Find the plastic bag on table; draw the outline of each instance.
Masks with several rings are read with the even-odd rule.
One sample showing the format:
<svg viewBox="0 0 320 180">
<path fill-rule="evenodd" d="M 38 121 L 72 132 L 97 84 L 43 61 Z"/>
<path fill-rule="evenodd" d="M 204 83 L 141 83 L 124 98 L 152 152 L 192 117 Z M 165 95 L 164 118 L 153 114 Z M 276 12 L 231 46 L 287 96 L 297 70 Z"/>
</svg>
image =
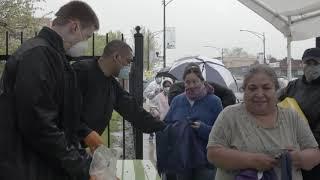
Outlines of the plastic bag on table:
<svg viewBox="0 0 320 180">
<path fill-rule="evenodd" d="M 96 177 L 96 180 L 116 180 L 116 170 L 117 160 L 119 159 L 121 150 L 120 149 L 110 149 L 103 145 L 101 145 L 95 150 L 93 155 L 92 160 L 90 167 L 89 174 Z"/>
</svg>

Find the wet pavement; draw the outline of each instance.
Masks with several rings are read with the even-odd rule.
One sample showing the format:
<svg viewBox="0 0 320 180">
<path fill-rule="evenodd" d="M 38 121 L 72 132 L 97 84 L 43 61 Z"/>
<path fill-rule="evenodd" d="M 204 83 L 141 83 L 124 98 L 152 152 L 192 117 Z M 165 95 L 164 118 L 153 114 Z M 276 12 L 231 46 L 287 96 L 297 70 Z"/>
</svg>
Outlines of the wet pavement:
<svg viewBox="0 0 320 180">
<path fill-rule="evenodd" d="M 155 135 L 153 139 L 153 140 L 150 141 L 149 138 L 150 135 L 148 134 L 143 134 L 143 159 L 146 160 L 150 160 L 155 166 L 156 164 L 156 152 Z M 149 102 L 147 99 L 146 103 L 143 104 L 144 109 L 149 110 Z"/>
<path fill-rule="evenodd" d="M 152 141 L 149 140 L 149 134 L 143 134 L 143 160 L 150 160 L 155 167 L 156 163 L 156 152 L 155 135 Z M 132 129 L 132 127 L 130 123 L 126 121 L 125 124 L 125 159 L 130 160 L 135 159 L 134 142 L 134 138 L 133 140 L 134 135 Z M 116 138 L 114 138 L 114 142 L 111 144 L 111 148 L 121 148 L 123 149 L 123 134 L 122 127 L 123 129 L 122 122 L 119 125 L 119 131 L 113 132 L 110 133 Z M 148 107 L 147 103 L 144 103 L 144 108 L 148 111 Z M 123 157 L 123 151 L 121 153 L 121 160 Z"/>
<path fill-rule="evenodd" d="M 156 149 L 155 138 L 154 136 L 153 140 L 149 140 L 149 136 L 151 135 L 148 134 L 144 134 L 143 137 L 143 159 L 146 160 L 150 160 L 155 166 L 156 164 Z"/>
</svg>

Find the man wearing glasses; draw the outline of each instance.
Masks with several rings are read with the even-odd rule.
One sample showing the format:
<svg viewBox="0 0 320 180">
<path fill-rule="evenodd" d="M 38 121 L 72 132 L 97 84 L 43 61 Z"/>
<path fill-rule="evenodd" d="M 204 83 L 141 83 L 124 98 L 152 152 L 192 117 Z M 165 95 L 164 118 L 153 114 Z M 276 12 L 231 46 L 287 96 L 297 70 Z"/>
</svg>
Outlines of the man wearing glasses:
<svg viewBox="0 0 320 180">
<path fill-rule="evenodd" d="M 135 98 L 126 91 L 120 85 L 116 78 L 124 79 L 128 79 L 130 68 L 130 64 L 133 59 L 132 48 L 127 44 L 119 40 L 114 40 L 107 44 L 101 57 L 97 60 L 86 60 L 77 62 L 72 65 L 77 74 L 78 84 L 82 99 L 82 106 L 81 119 L 82 123 L 80 128 L 79 135 L 84 141 L 84 142 L 93 152 L 99 145 L 103 144 L 100 136 L 103 132 L 111 118 L 113 110 L 115 110 L 122 116 L 137 128 L 147 133 L 158 131 L 165 127 L 164 123 L 154 118 L 140 106 L 136 102 Z"/>
</svg>

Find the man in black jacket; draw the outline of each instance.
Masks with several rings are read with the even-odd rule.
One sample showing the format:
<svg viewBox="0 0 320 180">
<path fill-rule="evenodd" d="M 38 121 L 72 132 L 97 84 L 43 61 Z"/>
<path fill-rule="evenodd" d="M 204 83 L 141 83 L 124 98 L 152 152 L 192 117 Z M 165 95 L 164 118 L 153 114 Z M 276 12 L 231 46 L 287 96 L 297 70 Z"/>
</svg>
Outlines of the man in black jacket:
<svg viewBox="0 0 320 180">
<path fill-rule="evenodd" d="M 122 116 L 133 124 L 133 126 L 147 133 L 158 131 L 164 128 L 164 123 L 154 118 L 140 106 L 136 102 L 135 98 L 122 88 L 116 78 L 117 77 L 121 79 L 128 79 L 130 68 L 130 64 L 133 59 L 132 49 L 126 43 L 119 40 L 112 40 L 105 48 L 102 56 L 98 59 L 84 60 L 73 63 L 72 65 L 77 74 L 78 83 L 82 96 L 82 100 L 81 121 L 83 122 L 79 132 L 80 137 L 84 140 L 85 144 L 93 150 L 103 143 L 100 136 L 103 132 L 111 118 L 113 110 L 115 110 Z"/>
<path fill-rule="evenodd" d="M 291 97 L 295 99 L 308 120 L 310 127 L 319 145 L 320 143 L 320 48 L 312 48 L 306 50 L 303 55 L 302 59 L 303 63 L 303 69 L 304 73 L 303 77 L 293 81 L 290 81 L 287 87 L 279 91 L 279 100 L 281 101 L 287 97 Z M 320 165 L 315 167 L 310 171 L 302 171 L 303 177 L 304 180 L 311 180 L 320 179 Z"/>
<path fill-rule="evenodd" d="M 80 42 L 86 41 L 90 37 L 94 31 L 99 29 L 99 22 L 96 15 L 89 5 L 80 1 L 71 1 L 60 8 L 56 15 L 51 28 L 45 27 L 41 30 L 37 36 L 23 43 L 19 49 L 8 59 L 1 79 L 0 104 L 0 152 L 0 180 L 16 180 L 20 179 L 27 180 L 70 180 L 79 179 L 88 180 L 89 176 L 90 158 L 83 149 L 79 149 L 79 141 L 77 138 L 76 129 L 79 119 L 79 108 L 77 100 L 80 99 L 75 95 L 76 87 L 75 74 L 65 56 L 67 50 Z"/>
</svg>

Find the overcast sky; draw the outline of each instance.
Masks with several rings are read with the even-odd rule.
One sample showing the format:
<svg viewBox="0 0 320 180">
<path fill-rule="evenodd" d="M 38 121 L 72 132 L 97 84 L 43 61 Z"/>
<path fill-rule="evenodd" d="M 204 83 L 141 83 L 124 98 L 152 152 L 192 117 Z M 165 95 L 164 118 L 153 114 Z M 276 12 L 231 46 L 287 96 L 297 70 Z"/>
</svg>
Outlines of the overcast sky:
<svg viewBox="0 0 320 180">
<path fill-rule="evenodd" d="M 166 21 L 167 27 L 176 27 L 176 49 L 171 49 L 167 50 L 167 60 L 172 61 L 178 58 L 189 55 L 200 55 L 212 57 L 221 55 L 219 51 L 211 48 L 207 48 L 202 46 L 213 46 L 223 48 L 241 47 L 251 54 L 255 55 L 259 52 L 262 52 L 262 41 L 250 33 L 240 32 L 240 29 L 245 29 L 255 31 L 260 33 L 265 32 L 266 38 L 266 53 L 281 59 L 286 57 L 286 40 L 283 35 L 270 24 L 243 5 L 236 0 L 173 0 L 166 8 Z M 119 30 L 125 34 L 130 34 L 130 30 L 137 25 L 144 26 L 152 31 L 158 31 L 163 29 L 163 11 L 162 0 L 85 0 L 96 12 L 100 21 L 100 28 L 99 33 L 105 33 L 111 30 L 114 31 Z M 293 58 L 301 58 L 303 52 L 306 48 L 315 47 L 315 39 L 308 40 L 295 42 L 292 43 L 292 54 Z M 48 2 L 39 4 L 45 10 L 35 13 L 39 16 L 51 11 L 56 12 L 61 6 L 70 0 L 45 0 Z M 157 38 L 158 43 L 162 44 L 162 35 Z M 48 17 L 54 17 L 53 14 Z"/>
</svg>

